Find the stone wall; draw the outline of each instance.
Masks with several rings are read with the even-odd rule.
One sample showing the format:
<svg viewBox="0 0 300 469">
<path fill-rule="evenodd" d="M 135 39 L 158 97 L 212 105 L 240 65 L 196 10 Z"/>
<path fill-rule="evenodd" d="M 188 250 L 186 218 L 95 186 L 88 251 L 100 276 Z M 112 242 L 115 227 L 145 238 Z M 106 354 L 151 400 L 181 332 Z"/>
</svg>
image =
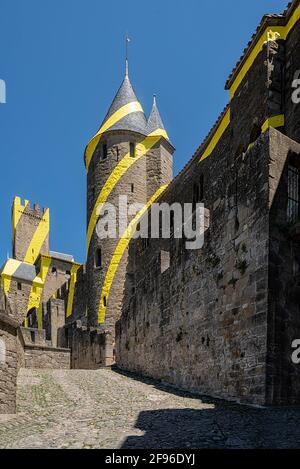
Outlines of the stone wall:
<svg viewBox="0 0 300 469">
<path fill-rule="evenodd" d="M 34 345 L 25 345 L 25 368 L 50 369 L 70 369 L 70 350 L 63 348 L 57 348 Z"/>
<path fill-rule="evenodd" d="M 112 365 L 115 359 L 114 354 L 114 334 L 103 328 L 91 328 L 82 325 L 81 320 L 67 325 L 59 331 L 59 346 L 71 348 L 71 369 L 97 369 L 103 367 Z"/>
<path fill-rule="evenodd" d="M 8 316 L 7 312 L 3 311 L 0 311 L 0 414 L 5 413 L 16 413 L 16 396 L 17 376 L 19 369 L 24 363 L 24 344 L 18 327 L 18 323 Z"/>
<path fill-rule="evenodd" d="M 252 403 L 265 403 L 266 381 L 267 323 L 266 304 L 268 297 L 268 191 L 270 147 L 270 136 L 268 132 L 259 138 L 245 154 L 236 160 L 232 168 L 226 149 L 226 134 L 223 138 L 218 149 L 218 158 L 209 157 L 200 165 L 195 161 L 171 185 L 163 200 L 172 203 L 176 201 L 191 201 L 194 182 L 200 177 L 201 171 L 205 176 L 204 198 L 205 206 L 210 212 L 210 226 L 205 235 L 205 242 L 202 250 L 190 251 L 185 249 L 184 240 L 172 239 L 167 247 L 168 240 L 151 240 L 149 249 L 141 250 L 138 239 L 132 243 L 130 252 L 136 275 L 135 295 L 128 292 L 121 319 L 117 325 L 116 353 L 118 366 L 133 371 L 159 378 L 181 387 L 221 397 Z M 170 269 L 161 272 L 161 250 L 170 252 Z"/>
<path fill-rule="evenodd" d="M 299 404 L 300 398 L 300 366 L 292 363 L 292 342 L 296 339 L 300 339 L 300 243 L 300 223 L 291 224 L 288 220 L 287 214 L 288 198 L 288 164 L 296 165 L 300 170 L 300 145 L 278 132 L 271 142 L 272 159 L 270 161 L 270 191 L 269 195 L 270 215 L 269 280 L 268 323 L 267 392 L 267 401 L 276 404 Z"/>
</svg>

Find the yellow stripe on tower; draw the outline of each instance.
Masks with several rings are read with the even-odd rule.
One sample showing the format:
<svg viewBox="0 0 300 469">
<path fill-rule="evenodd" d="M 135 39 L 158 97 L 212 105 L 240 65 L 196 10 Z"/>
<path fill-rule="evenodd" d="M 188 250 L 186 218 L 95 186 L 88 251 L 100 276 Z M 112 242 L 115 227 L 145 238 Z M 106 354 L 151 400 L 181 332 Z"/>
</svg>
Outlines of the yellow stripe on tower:
<svg viewBox="0 0 300 469">
<path fill-rule="evenodd" d="M 48 256 L 42 256 L 41 261 L 41 265 L 39 274 L 35 278 L 32 283 L 29 298 L 27 309 L 27 313 L 31 309 L 40 307 L 43 290 L 44 286 L 48 273 L 52 260 L 52 258 Z"/>
<path fill-rule="evenodd" d="M 50 212 L 48 208 L 44 214 L 33 236 L 26 253 L 24 260 L 26 262 L 33 264 L 35 263 L 40 253 L 42 247 L 49 233 L 50 225 Z"/>
<path fill-rule="evenodd" d="M 95 150 L 101 138 L 103 133 L 123 118 L 132 113 L 139 112 L 143 112 L 143 109 L 141 105 L 138 101 L 134 101 L 123 106 L 111 116 L 107 120 L 88 144 L 86 148 L 85 155 L 85 162 L 87 170 L 88 170 L 89 165 Z"/>
<path fill-rule="evenodd" d="M 129 244 L 136 229 L 138 223 L 141 218 L 149 208 L 165 190 L 168 186 L 167 184 L 160 187 L 150 199 L 147 203 L 137 214 L 132 220 L 129 224 L 127 228 L 121 238 L 118 244 L 114 253 L 107 272 L 105 277 L 104 284 L 102 290 L 100 299 L 100 303 L 98 313 L 98 321 L 101 325 L 105 322 L 106 312 L 106 306 L 110 292 L 112 284 L 116 274 L 119 265 L 125 251 Z"/>
<path fill-rule="evenodd" d="M 80 265 L 76 264 L 74 264 L 71 269 L 71 275 L 69 291 L 68 298 L 66 315 L 67 319 L 72 313 L 74 296 L 76 281 L 77 283 L 77 272 L 80 267 Z"/>
<path fill-rule="evenodd" d="M 108 178 L 101 191 L 98 197 L 91 215 L 88 226 L 86 243 L 87 255 L 94 230 L 99 217 L 99 215 L 102 205 L 106 203 L 108 197 L 120 179 L 127 171 L 132 165 L 142 157 L 160 140 L 161 136 L 161 130 L 157 135 L 156 131 L 147 137 L 140 143 L 136 145 L 136 155 L 134 158 L 130 156 L 130 152 L 126 154 L 113 171 Z"/>
</svg>

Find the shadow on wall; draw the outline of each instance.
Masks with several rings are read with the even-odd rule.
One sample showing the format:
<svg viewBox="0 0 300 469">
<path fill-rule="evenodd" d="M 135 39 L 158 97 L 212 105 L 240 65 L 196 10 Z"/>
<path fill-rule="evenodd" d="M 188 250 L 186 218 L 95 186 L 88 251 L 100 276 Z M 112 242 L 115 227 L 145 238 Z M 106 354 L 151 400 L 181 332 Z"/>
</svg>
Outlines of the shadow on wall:
<svg viewBox="0 0 300 469">
<path fill-rule="evenodd" d="M 145 434 L 141 436 L 129 436 L 122 445 L 122 449 L 149 449 L 200 448 L 230 449 L 295 448 L 300 448 L 300 429 L 299 425 L 300 413 L 300 407 L 278 408 L 257 408 L 225 402 L 220 400 L 197 395 L 175 389 L 149 378 L 141 378 L 136 375 L 115 369 L 118 372 L 138 381 L 142 381 L 168 393 L 183 397 L 200 400 L 204 404 L 210 404 L 212 409 L 160 409 L 141 412 L 134 427 Z"/>
</svg>

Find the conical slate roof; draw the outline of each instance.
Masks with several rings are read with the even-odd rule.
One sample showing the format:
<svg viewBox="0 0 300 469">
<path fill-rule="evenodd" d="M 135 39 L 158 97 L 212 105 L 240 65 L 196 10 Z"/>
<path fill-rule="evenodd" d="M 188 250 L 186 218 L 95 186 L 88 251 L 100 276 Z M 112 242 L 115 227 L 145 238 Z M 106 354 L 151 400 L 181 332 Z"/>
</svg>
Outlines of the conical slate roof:
<svg viewBox="0 0 300 469">
<path fill-rule="evenodd" d="M 169 138 L 161 118 L 157 105 L 156 101 L 156 97 L 154 96 L 152 109 L 147 123 L 147 133 L 148 135 L 154 133 L 157 135 L 160 135 L 169 140 Z"/>
<path fill-rule="evenodd" d="M 146 135 L 146 127 L 147 123 L 143 109 L 137 98 L 129 78 L 127 73 L 118 91 L 101 126 L 102 128 L 111 118 L 115 122 L 104 131 L 116 130 L 133 131 Z"/>
<path fill-rule="evenodd" d="M 87 170 L 95 150 L 101 138 L 106 132 L 114 130 L 131 131 L 147 136 L 147 121 L 142 107 L 136 96 L 128 76 L 127 67 L 125 77 L 113 101 L 105 118 L 98 131 L 90 141 L 85 150 L 85 155 L 84 157 Z"/>
</svg>

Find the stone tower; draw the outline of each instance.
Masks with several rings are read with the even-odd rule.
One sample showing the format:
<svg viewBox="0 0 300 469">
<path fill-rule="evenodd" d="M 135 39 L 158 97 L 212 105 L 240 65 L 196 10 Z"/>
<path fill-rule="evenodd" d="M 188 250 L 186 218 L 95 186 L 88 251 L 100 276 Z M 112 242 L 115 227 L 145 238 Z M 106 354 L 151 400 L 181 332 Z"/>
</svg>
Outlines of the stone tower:
<svg viewBox="0 0 300 469">
<path fill-rule="evenodd" d="M 31 207 L 29 202 L 26 199 L 22 205 L 20 197 L 15 197 L 12 208 L 12 236 L 13 258 L 19 261 L 34 264 L 40 254 L 49 254 L 49 242 L 50 216 L 49 209 L 42 209 L 38 204 Z"/>
<path fill-rule="evenodd" d="M 86 147 L 85 154 L 85 163 L 87 171 L 87 262 L 86 266 L 87 278 L 87 316 L 89 326 L 105 325 L 114 338 L 115 321 L 119 318 L 124 295 L 125 276 L 127 272 L 128 244 L 141 216 L 155 199 L 161 194 L 172 178 L 172 156 L 174 149 L 170 143 L 155 102 L 148 122 L 131 84 L 127 65 L 125 77 L 99 130 Z M 107 202 L 116 206 L 117 220 L 117 236 L 113 239 L 99 239 L 96 229 L 101 207 Z M 140 205 L 136 213 L 128 213 L 125 220 L 124 210 L 119 210 L 120 196 L 123 208 L 135 203 Z"/>
</svg>

